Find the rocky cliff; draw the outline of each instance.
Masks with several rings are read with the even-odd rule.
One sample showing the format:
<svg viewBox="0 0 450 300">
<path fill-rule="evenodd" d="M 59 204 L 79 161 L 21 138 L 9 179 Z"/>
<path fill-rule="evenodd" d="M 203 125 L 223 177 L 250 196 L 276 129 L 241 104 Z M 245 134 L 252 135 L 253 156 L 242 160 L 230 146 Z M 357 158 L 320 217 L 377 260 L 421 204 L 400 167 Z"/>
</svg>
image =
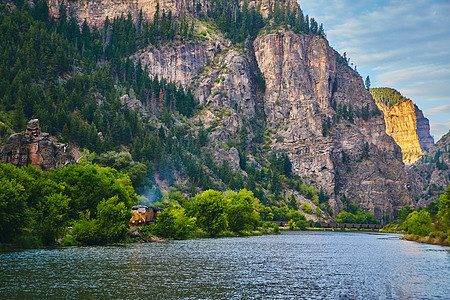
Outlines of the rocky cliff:
<svg viewBox="0 0 450 300">
<path fill-rule="evenodd" d="M 384 88 L 374 88 L 371 92 L 376 101 L 378 107 L 383 113 L 386 125 L 386 133 L 391 136 L 402 149 L 403 156 L 403 160 L 406 165 L 410 165 L 417 161 L 434 143 L 434 141 L 430 134 L 430 128 L 428 119 L 424 117 L 422 112 L 411 100 L 404 98 L 395 90 Z M 393 90 L 388 94 L 382 94 L 383 90 Z M 397 96 L 399 100 L 391 100 Z"/>
<path fill-rule="evenodd" d="M 423 155 L 420 159 L 407 169 L 410 179 L 412 195 L 417 205 L 423 207 L 432 201 L 436 201 L 440 195 L 450 183 L 450 132 L 445 135 Z"/>
<path fill-rule="evenodd" d="M 294 173 L 318 188 L 322 187 L 330 194 L 334 195 L 331 205 L 336 214 L 341 208 L 340 197 L 345 194 L 367 211 L 375 213 L 379 217 L 384 214 L 392 213 L 405 205 L 411 204 L 407 178 L 401 159 L 401 151 L 392 138 L 385 133 L 385 124 L 382 116 L 374 116 L 365 121 L 361 117 L 360 111 L 367 105 L 372 111 L 376 105 L 357 73 L 345 64 L 337 62 L 339 54 L 330 47 L 325 39 L 311 35 L 297 35 L 287 29 L 280 32 L 262 34 L 253 43 L 243 48 L 221 46 L 221 52 L 212 51 L 213 59 L 207 63 L 203 59 L 195 60 L 194 55 L 185 55 L 186 44 L 159 52 L 157 56 L 143 51 L 137 56 L 149 66 L 163 66 L 166 59 L 178 66 L 190 66 L 193 71 L 174 76 L 163 68 L 149 68 L 151 76 L 168 77 L 193 88 L 198 101 L 205 108 L 195 117 L 210 130 L 209 137 L 210 143 L 205 151 L 210 151 L 218 164 L 227 160 L 234 171 L 239 169 L 239 155 L 235 148 L 224 149 L 223 145 L 234 139 L 238 139 L 239 128 L 248 127 L 249 141 L 257 134 L 254 121 L 264 125 L 265 139 L 264 147 L 275 153 L 287 153 L 292 163 Z M 337 111 L 344 106 L 352 113 L 352 121 L 342 117 Z M 265 91 L 258 90 L 257 79 L 259 72 L 265 81 Z M 250 154 L 247 160 L 258 168 L 257 158 Z M 331 124 L 325 136 L 323 126 L 328 118 Z M 203 48 L 208 42 L 204 42 L 192 47 Z M 199 70 L 195 77 L 195 70 Z"/>
<path fill-rule="evenodd" d="M 309 178 L 325 188 L 330 193 L 334 192 L 336 197 L 346 194 L 366 210 L 381 216 L 383 212 L 391 212 L 410 202 L 405 175 L 402 164 L 400 152 L 393 140 L 384 133 L 385 127 L 381 117 L 373 117 L 366 122 L 355 113 L 353 123 L 340 117 L 334 107 L 345 107 L 357 113 L 367 104 L 372 109 L 375 105 L 370 95 L 364 88 L 361 77 L 353 70 L 346 65 L 338 62 L 338 55 L 328 44 L 326 40 L 317 36 L 297 35 L 289 31 L 284 32 L 263 35 L 257 38 L 254 43 L 256 59 L 266 81 L 266 91 L 264 97 L 264 109 L 268 127 L 276 132 L 272 146 L 273 150 L 288 153 L 293 165 L 294 171 L 300 176 Z M 324 122 L 327 118 L 331 119 L 331 124 L 326 137 L 323 133 Z M 337 202 L 336 211 L 340 208 Z"/>
<path fill-rule="evenodd" d="M 162 1 L 156 0 L 109 0 L 103 1 L 97 0 L 83 1 L 49 0 L 48 4 L 51 14 L 59 19 L 60 7 L 63 3 L 66 9 L 67 15 L 72 15 L 76 17 L 80 23 L 86 21 L 91 26 L 101 27 L 107 17 L 111 20 L 122 15 L 127 16 L 129 12 L 136 21 L 142 10 L 142 15 L 145 20 L 152 20 L 156 10 L 157 4 L 159 3 L 160 12 L 164 11 L 171 11 L 173 17 L 180 17 L 184 12 L 189 15 L 197 12 L 197 3 L 202 11 L 206 11 L 209 7 L 210 1 L 204 0 L 196 0 L 192 1 L 184 0 L 166 0 Z"/>
<path fill-rule="evenodd" d="M 211 1 L 205 0 L 195 0 L 191 1 L 185 0 L 110 0 L 102 1 L 98 0 L 84 1 L 54 0 L 48 0 L 48 5 L 51 13 L 55 18 L 59 18 L 61 4 L 65 6 L 67 15 L 75 15 L 80 23 L 85 21 L 91 26 L 102 27 L 107 16 L 111 20 L 122 15 L 127 16 L 129 12 L 135 20 L 139 17 L 139 14 L 142 10 L 142 17 L 146 20 L 152 20 L 156 10 L 157 4 L 159 4 L 160 12 L 164 11 L 171 11 L 173 17 L 181 17 L 184 13 L 188 16 L 195 16 L 202 12 L 206 13 L 210 5 Z M 259 7 L 261 13 L 263 17 L 267 17 L 275 2 L 281 2 L 277 0 L 248 0 L 249 7 Z M 297 9 L 299 4 L 294 0 L 289 0 L 283 5 L 287 5 L 293 9 Z"/>
<path fill-rule="evenodd" d="M 358 73 L 349 67 L 344 59 L 330 47 L 327 40 L 316 34 L 296 34 L 288 28 L 262 31 L 255 40 L 233 45 L 215 28 L 196 21 L 195 26 L 196 36 L 203 32 L 202 37 L 186 42 L 180 40 L 156 47 L 149 45 L 131 56 L 135 62 L 141 61 L 146 66 L 151 78 L 155 76 L 180 83 L 187 88 L 191 88 L 201 107 L 193 118 L 193 123 L 204 125 L 208 132 L 207 143 L 201 150 L 210 154 L 218 165 L 227 160 L 233 171 L 241 171 L 247 177 L 245 170 L 241 168 L 241 157 L 235 145 L 239 141 L 247 152 L 246 163 L 260 170 L 269 153 L 287 154 L 292 165 L 293 173 L 307 183 L 325 191 L 332 196 L 330 205 L 335 215 L 342 207 L 341 196 L 346 195 L 354 202 L 358 203 L 363 210 L 374 213 L 379 217 L 387 213 L 392 214 L 403 206 L 412 204 L 400 148 L 386 132 L 385 120 L 379 115 L 362 118 L 364 108 L 374 112 L 376 105 Z M 146 18 L 151 18 L 157 1 L 119 1 L 80 1 L 66 4 L 79 20 L 85 19 L 92 25 L 101 25 L 106 15 L 110 18 L 129 11 L 136 16 L 141 8 Z M 161 9 L 170 9 L 175 17 L 184 12 L 192 13 L 193 2 L 170 0 L 160 2 Z M 273 1 L 267 0 L 256 3 L 263 13 Z M 200 2 L 202 9 L 207 7 L 208 1 Z"/>
<path fill-rule="evenodd" d="M 45 170 L 57 167 L 62 167 L 71 163 L 73 159 L 66 144 L 57 143 L 52 141 L 47 133 L 41 133 L 39 125 L 39 120 L 35 119 L 28 122 L 26 133 L 18 133 L 11 135 L 4 145 L 0 149 L 0 157 L 3 163 L 11 163 L 17 167 L 21 167 L 30 165 Z"/>
<path fill-rule="evenodd" d="M 417 125 L 417 129 L 416 130 L 421 148 L 424 151 L 428 151 L 434 144 L 434 138 L 431 136 L 430 131 L 430 126 L 429 121 L 428 119 L 424 117 L 423 112 L 419 109 L 417 105 L 414 105 Z"/>
</svg>

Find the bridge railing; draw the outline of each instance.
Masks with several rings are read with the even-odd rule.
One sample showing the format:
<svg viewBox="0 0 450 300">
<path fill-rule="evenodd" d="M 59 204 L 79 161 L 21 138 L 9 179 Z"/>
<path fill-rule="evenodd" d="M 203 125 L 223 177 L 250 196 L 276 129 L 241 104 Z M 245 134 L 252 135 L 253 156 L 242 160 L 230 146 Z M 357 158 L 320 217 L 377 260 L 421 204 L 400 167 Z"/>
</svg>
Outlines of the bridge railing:
<svg viewBox="0 0 450 300">
<path fill-rule="evenodd" d="M 383 228 L 383 225 L 377 224 L 361 224 L 347 223 L 327 222 L 320 222 L 322 228 L 352 228 L 359 229 L 357 228 L 366 229 L 379 229 Z M 270 221 L 275 224 L 276 224 L 281 227 L 289 226 L 288 225 L 289 221 Z M 310 222 L 309 224 L 308 222 L 309 227 L 315 227 L 315 223 L 314 222 Z"/>
</svg>

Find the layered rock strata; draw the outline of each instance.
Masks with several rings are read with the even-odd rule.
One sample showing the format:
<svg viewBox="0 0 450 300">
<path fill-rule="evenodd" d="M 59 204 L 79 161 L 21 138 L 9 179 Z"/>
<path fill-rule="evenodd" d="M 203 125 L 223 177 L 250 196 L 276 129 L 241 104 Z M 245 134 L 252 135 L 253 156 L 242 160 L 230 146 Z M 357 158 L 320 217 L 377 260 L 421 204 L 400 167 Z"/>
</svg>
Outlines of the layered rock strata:
<svg viewBox="0 0 450 300">
<path fill-rule="evenodd" d="M 30 165 L 45 170 L 57 167 L 62 167 L 71 163 L 73 159 L 69 152 L 67 144 L 56 143 L 50 140 L 48 133 L 41 133 L 39 125 L 39 120 L 35 119 L 29 122 L 25 133 L 19 133 L 11 135 L 4 145 L 0 149 L 0 157 L 3 163 L 11 163 L 18 167 L 22 167 Z"/>
<path fill-rule="evenodd" d="M 49 0 L 48 5 L 50 10 L 50 14 L 59 19 L 60 6 L 64 3 L 67 15 L 75 15 L 80 23 L 85 21 L 91 26 L 102 27 L 107 16 L 111 20 L 122 15 L 126 16 L 130 13 L 134 20 L 138 20 L 141 10 L 144 20 L 152 20 L 156 11 L 157 4 L 159 3 L 160 14 L 164 11 L 166 12 L 171 11 L 173 17 L 181 17 L 183 13 L 192 14 L 197 12 L 197 4 L 199 4 L 202 11 L 206 12 L 210 5 L 210 1 L 204 0 L 196 0 L 192 1 L 184 0 L 166 0 L 162 1 L 156 0 L 110 0 L 102 1 L 98 0 L 82 1 Z"/>
<path fill-rule="evenodd" d="M 411 166 L 407 170 L 410 180 L 412 196 L 415 201 L 416 206 L 425 207 L 428 203 L 438 200 L 440 195 L 450 183 L 450 132 L 445 135 L 434 145 L 417 161 Z"/>
<path fill-rule="evenodd" d="M 80 23 L 85 21 L 91 26 L 101 27 L 107 17 L 111 20 L 122 15 L 127 16 L 129 12 L 136 21 L 142 10 L 142 17 L 147 21 L 152 20 L 156 11 L 158 2 L 161 14 L 164 9 L 166 13 L 171 10 L 173 17 L 181 17 L 184 13 L 188 16 L 194 16 L 201 12 L 206 13 L 210 6 L 211 1 L 205 0 L 166 0 L 162 1 L 156 0 L 110 0 L 102 1 L 98 0 L 82 1 L 56 0 L 48 0 L 48 4 L 50 12 L 55 18 L 59 18 L 60 6 L 64 4 L 67 15 L 75 15 Z M 277 2 L 280 6 L 280 1 L 276 0 L 248 0 L 249 7 L 258 7 L 263 17 L 267 17 Z M 299 6 L 295 0 L 289 0 L 281 5 L 288 6 L 293 10 L 297 10 Z"/>
<path fill-rule="evenodd" d="M 266 81 L 266 90 L 264 98 L 264 109 L 268 126 L 277 133 L 271 148 L 275 151 L 282 151 L 289 155 L 295 173 L 317 183 L 338 199 L 343 193 L 351 198 L 367 211 L 375 213 L 378 217 L 386 213 L 392 213 L 405 205 L 410 204 L 410 195 L 407 188 L 407 177 L 402 165 L 400 149 L 385 132 L 385 125 L 382 117 L 374 117 L 366 121 L 354 114 L 354 122 L 339 120 L 334 107 L 345 106 L 359 112 L 367 104 L 371 110 L 376 105 L 369 93 L 365 90 L 361 77 L 353 70 L 347 66 L 337 62 L 337 54 L 328 44 L 326 40 L 317 36 L 297 35 L 288 30 L 278 33 L 262 35 L 255 40 L 254 45 L 256 59 Z M 327 136 L 323 136 L 323 122 L 327 117 L 332 119 L 332 125 Z M 339 200 L 336 204 L 335 211 L 340 209 Z"/>
<path fill-rule="evenodd" d="M 386 133 L 391 136 L 402 149 L 403 157 L 403 161 L 406 165 L 410 165 L 414 163 L 423 155 L 424 151 L 428 151 L 434 143 L 434 139 L 430 136 L 430 127 L 428 119 L 424 117 L 422 112 L 411 100 L 407 99 L 392 106 L 387 105 L 378 100 L 377 103 L 378 107 L 383 113 L 386 125 Z"/>
</svg>

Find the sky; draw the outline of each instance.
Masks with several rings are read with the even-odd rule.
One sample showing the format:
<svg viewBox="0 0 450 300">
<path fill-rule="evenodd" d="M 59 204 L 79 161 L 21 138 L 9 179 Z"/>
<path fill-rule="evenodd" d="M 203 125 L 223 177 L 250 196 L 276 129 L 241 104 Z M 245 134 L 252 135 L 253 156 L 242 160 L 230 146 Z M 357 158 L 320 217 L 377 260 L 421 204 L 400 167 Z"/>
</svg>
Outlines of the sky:
<svg viewBox="0 0 450 300">
<path fill-rule="evenodd" d="M 371 82 L 371 87 L 391 87 L 399 91 L 404 96 L 414 101 L 430 121 L 431 129 L 431 135 L 435 137 L 435 142 L 450 129 L 450 0 L 383 0 L 379 1 L 357 0 L 298 0 L 304 14 L 315 18 L 319 23 L 323 23 L 326 34 L 331 46 L 342 54 L 345 52 L 364 80 L 369 75 Z"/>
</svg>

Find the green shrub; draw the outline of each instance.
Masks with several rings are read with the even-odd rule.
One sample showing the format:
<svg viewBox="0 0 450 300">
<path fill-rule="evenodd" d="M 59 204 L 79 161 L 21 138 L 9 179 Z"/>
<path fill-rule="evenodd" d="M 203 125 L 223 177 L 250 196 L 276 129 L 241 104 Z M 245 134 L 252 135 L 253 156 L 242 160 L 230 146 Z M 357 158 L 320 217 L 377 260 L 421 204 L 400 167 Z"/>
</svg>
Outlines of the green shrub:
<svg viewBox="0 0 450 300">
<path fill-rule="evenodd" d="M 289 227 L 289 231 L 290 229 L 291 231 L 295 229 L 296 225 L 296 223 L 292 218 L 288 223 Z"/>
<path fill-rule="evenodd" d="M 190 206 L 190 210 L 189 215 L 197 218 L 197 225 L 203 230 L 212 236 L 216 236 L 222 231 L 226 230 L 228 224 L 227 220 L 226 207 L 226 203 L 224 198 L 221 192 L 212 190 L 208 190 L 204 192 L 195 196 Z"/>
<path fill-rule="evenodd" d="M 431 226 L 432 222 L 430 214 L 426 211 L 425 210 L 421 210 L 420 212 L 415 211 L 409 214 L 405 221 L 403 225 L 406 231 L 410 234 L 418 235 L 423 236 L 427 236 L 431 231 Z"/>
<path fill-rule="evenodd" d="M 64 246 L 77 246 L 81 244 L 73 237 L 74 236 L 69 235 L 67 235 L 62 239 L 61 244 Z"/>
<path fill-rule="evenodd" d="M 259 213 L 257 209 L 259 206 L 259 200 L 255 198 L 252 192 L 245 189 L 240 190 L 238 194 L 234 193 L 227 193 L 231 196 L 226 197 L 228 203 L 227 206 L 227 214 L 228 226 L 231 231 L 237 232 L 246 231 L 250 231 L 255 229 L 258 223 L 259 217 Z"/>
<path fill-rule="evenodd" d="M 186 214 L 185 210 L 178 203 L 170 208 L 166 209 L 158 215 L 157 222 L 153 228 L 152 232 L 156 235 L 163 238 L 184 239 L 188 236 L 188 234 L 194 230 L 195 226 L 196 218 L 189 218 Z"/>
<path fill-rule="evenodd" d="M 322 217 L 322 212 L 320 208 L 318 207 L 316 207 L 315 212 L 315 213 L 319 218 Z"/>
<path fill-rule="evenodd" d="M 301 220 L 296 222 L 296 227 L 301 230 L 306 230 L 307 224 L 305 220 Z"/>
<path fill-rule="evenodd" d="M 277 234 L 281 233 L 280 232 L 280 229 L 278 225 L 274 223 L 269 223 L 269 227 L 273 228 L 274 232 Z"/>
<path fill-rule="evenodd" d="M 34 235 L 27 231 L 25 231 L 17 237 L 16 243 L 22 248 L 29 249 L 33 249 L 43 247 L 42 242 L 40 238 Z"/>
<path fill-rule="evenodd" d="M 92 245 L 100 243 L 102 239 L 99 234 L 99 228 L 96 220 L 79 220 L 74 223 L 72 230 L 72 234 L 75 240 L 83 244 Z"/>
<path fill-rule="evenodd" d="M 310 214 L 312 213 L 312 209 L 310 205 L 306 202 L 305 201 L 302 205 L 302 210 L 306 213 Z"/>
</svg>

